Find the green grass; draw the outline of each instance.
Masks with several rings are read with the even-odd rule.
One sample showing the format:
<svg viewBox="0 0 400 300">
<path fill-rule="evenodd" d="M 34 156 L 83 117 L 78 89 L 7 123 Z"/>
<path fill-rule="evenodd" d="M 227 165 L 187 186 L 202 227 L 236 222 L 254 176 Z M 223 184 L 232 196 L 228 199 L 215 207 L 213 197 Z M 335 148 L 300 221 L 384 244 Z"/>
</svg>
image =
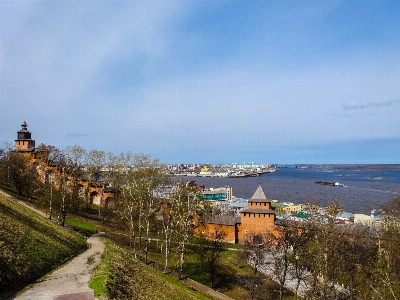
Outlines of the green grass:
<svg viewBox="0 0 400 300">
<path fill-rule="evenodd" d="M 86 236 L 91 236 L 91 235 L 96 233 L 97 231 L 96 227 L 95 227 L 91 225 L 86 222 L 74 218 L 68 217 L 66 219 L 66 223 L 77 228 L 83 232 Z"/>
<path fill-rule="evenodd" d="M 0 294 L 14 291 L 36 280 L 70 259 L 83 250 L 87 248 L 85 240 L 79 235 L 74 232 L 60 226 L 22 206 L 7 196 L 0 194 Z"/>
<path fill-rule="evenodd" d="M 242 287 L 237 284 L 235 275 L 251 275 L 255 271 L 249 266 L 239 267 L 240 264 L 237 255 L 238 251 L 232 250 L 228 250 L 223 252 L 221 265 L 218 269 L 218 274 L 216 278 L 216 286 L 215 290 L 235 299 L 245 299 L 249 296 L 247 291 Z M 211 286 L 210 275 L 204 271 L 197 255 L 198 250 L 197 246 L 188 245 L 183 270 L 184 275 L 185 275 L 191 279 L 209 287 Z M 160 241 L 157 248 L 157 242 L 151 242 L 150 245 L 151 252 L 149 254 L 149 260 L 155 262 L 160 266 L 164 266 L 164 253 L 160 253 Z M 179 270 L 180 252 L 172 251 L 169 256 L 169 269 L 178 272 Z M 141 248 L 138 244 L 138 254 L 143 256 L 143 252 L 140 250 L 144 245 Z M 127 251 L 132 252 L 132 249 L 126 248 Z"/>
<path fill-rule="evenodd" d="M 106 249 L 102 260 L 99 264 L 94 270 L 91 280 L 88 286 L 95 291 L 95 297 L 104 296 L 108 297 L 109 295 L 106 285 L 107 280 L 109 276 L 110 264 L 110 258 L 113 254 L 115 252 L 115 248 L 111 246 L 111 245 L 108 241 L 106 244 Z"/>
<path fill-rule="evenodd" d="M 146 264 L 141 262 L 122 250 L 117 248 L 110 243 L 106 243 L 106 252 L 103 260 L 95 270 L 91 281 L 90 286 L 95 292 L 96 297 L 105 296 L 110 296 L 117 299 L 186 299 L 211 299 L 199 292 L 190 289 L 181 283 Z"/>
<path fill-rule="evenodd" d="M 215 281 L 215 290 L 234 299 L 252 299 L 248 291 L 236 281 L 239 276 L 254 276 L 254 269 L 252 268 L 238 257 L 238 250 L 225 250 L 222 255 L 221 264 L 217 271 L 217 275 Z M 204 270 L 199 260 L 197 246 L 192 245 L 188 245 L 183 271 L 184 274 L 191 279 L 209 287 L 211 286 L 210 276 Z M 155 262 L 160 266 L 164 266 L 164 253 L 161 253 L 160 244 L 153 241 L 150 245 L 151 252 L 149 254 L 149 260 Z M 179 270 L 180 252 L 172 251 L 169 256 L 169 269 L 178 272 Z M 261 279 L 266 285 L 265 289 L 272 291 L 277 289 L 277 285 L 268 279 L 268 277 L 258 272 L 257 277 Z M 143 252 L 140 250 L 145 245 L 139 246 L 138 244 L 138 254 L 143 256 Z M 284 300 L 294 299 L 294 297 L 288 295 L 284 295 Z M 241 246 L 231 247 L 229 243 L 227 248 L 236 248 L 239 250 Z M 130 248 L 126 247 L 124 248 L 131 253 L 134 251 Z"/>
</svg>

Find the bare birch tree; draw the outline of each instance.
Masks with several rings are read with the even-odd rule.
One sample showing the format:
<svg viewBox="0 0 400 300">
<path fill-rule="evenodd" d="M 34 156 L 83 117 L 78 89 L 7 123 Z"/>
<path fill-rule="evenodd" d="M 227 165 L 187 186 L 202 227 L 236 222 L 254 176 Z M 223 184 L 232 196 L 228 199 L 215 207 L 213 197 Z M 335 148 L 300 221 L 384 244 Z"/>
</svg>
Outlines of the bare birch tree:
<svg viewBox="0 0 400 300">
<path fill-rule="evenodd" d="M 57 158 L 60 154 L 60 150 L 54 146 L 50 145 L 46 145 L 42 143 L 36 148 L 39 153 L 43 166 L 44 179 L 43 186 L 42 194 L 40 202 L 43 205 L 48 208 L 49 214 L 49 219 L 52 220 L 53 204 L 53 193 L 55 188 L 56 180 L 56 164 Z"/>
<path fill-rule="evenodd" d="M 183 270 L 184 261 L 185 263 L 186 248 L 189 236 L 191 234 L 194 227 L 194 219 L 197 214 L 204 206 L 204 199 L 199 191 L 197 186 L 188 183 L 182 182 L 178 182 L 175 186 L 175 190 L 172 196 L 175 198 L 176 203 L 175 210 L 176 220 L 175 224 L 178 236 L 179 242 L 180 251 L 179 274 L 179 278 L 183 277 L 182 276 Z"/>
<path fill-rule="evenodd" d="M 90 150 L 86 155 L 85 162 L 87 173 L 88 180 L 87 197 L 90 200 L 87 204 L 87 211 L 91 201 L 91 196 L 89 190 L 91 186 L 96 187 L 101 187 L 101 191 L 105 190 L 104 189 L 104 180 L 102 180 L 101 171 L 105 165 L 106 155 L 104 151 L 94 150 Z M 100 200 L 98 204 L 98 213 L 101 218 L 101 209 L 103 204 L 102 202 L 103 194 L 100 195 Z"/>
<path fill-rule="evenodd" d="M 161 203 L 160 208 L 160 213 L 159 213 L 161 221 L 161 225 L 164 237 L 164 273 L 166 273 L 168 268 L 168 261 L 172 236 L 174 231 L 176 207 L 176 199 L 172 198 L 166 199 Z"/>
<path fill-rule="evenodd" d="M 141 240 L 141 226 L 142 218 L 144 219 L 145 227 L 145 246 L 144 250 L 145 254 L 145 262 L 148 263 L 148 259 L 151 225 L 156 213 L 160 208 L 160 198 L 157 189 L 162 186 L 167 181 L 167 177 L 161 169 L 161 166 L 158 159 L 152 160 L 148 155 L 139 154 L 134 156 L 134 176 L 136 197 L 139 204 L 139 237 Z"/>
<path fill-rule="evenodd" d="M 126 154 L 122 154 L 116 159 L 114 168 L 116 173 L 113 177 L 113 185 L 118 187 L 119 193 L 118 201 L 116 204 L 116 210 L 118 214 L 122 219 L 126 220 L 129 228 L 129 246 L 133 248 L 135 258 L 137 258 L 136 237 L 136 228 L 138 213 L 138 203 L 134 173 L 131 168 L 133 161 L 133 156 L 129 151 Z"/>
<path fill-rule="evenodd" d="M 56 209 L 58 215 L 56 220 L 59 221 L 61 216 L 61 225 L 64 226 L 65 224 L 65 219 L 70 209 L 72 197 L 70 192 L 70 188 L 68 179 L 67 168 L 67 162 L 63 152 L 59 152 L 55 158 L 55 162 L 57 166 L 56 179 L 56 188 L 54 192 L 54 206 Z"/>
</svg>

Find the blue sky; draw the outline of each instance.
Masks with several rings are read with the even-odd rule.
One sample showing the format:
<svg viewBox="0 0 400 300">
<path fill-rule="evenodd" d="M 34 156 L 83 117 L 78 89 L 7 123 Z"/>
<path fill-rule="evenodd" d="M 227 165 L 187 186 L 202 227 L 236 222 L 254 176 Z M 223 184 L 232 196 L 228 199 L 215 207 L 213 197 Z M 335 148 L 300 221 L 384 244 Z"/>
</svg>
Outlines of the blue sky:
<svg viewBox="0 0 400 300">
<path fill-rule="evenodd" d="M 24 119 L 36 142 L 53 145 L 61 149 L 74 145 L 116 153 L 128 151 L 148 154 L 167 163 L 185 163 L 254 161 L 260 163 L 400 163 L 400 1 L 392 1 L 102 1 L 2 1 L 0 5 L 0 143 L 13 142 Z"/>
</svg>

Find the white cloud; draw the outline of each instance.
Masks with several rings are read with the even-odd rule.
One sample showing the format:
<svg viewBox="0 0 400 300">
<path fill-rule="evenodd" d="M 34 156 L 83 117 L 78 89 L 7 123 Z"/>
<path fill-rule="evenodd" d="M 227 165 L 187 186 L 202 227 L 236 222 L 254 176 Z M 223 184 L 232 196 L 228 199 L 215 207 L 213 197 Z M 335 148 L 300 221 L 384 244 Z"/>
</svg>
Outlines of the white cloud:
<svg viewBox="0 0 400 300">
<path fill-rule="evenodd" d="M 21 121 L 26 119 L 37 138 L 41 135 L 41 142 L 68 145 L 83 142 L 90 148 L 125 150 L 162 153 L 163 149 L 178 153 L 179 149 L 212 151 L 209 145 L 224 149 L 250 149 L 322 142 L 333 140 L 395 136 L 398 114 L 392 107 L 400 101 L 376 101 L 376 99 L 399 99 L 398 83 L 400 79 L 399 51 L 396 45 L 383 49 L 378 42 L 375 48 L 356 47 L 336 52 L 335 41 L 346 42 L 341 33 L 349 28 L 342 23 L 340 32 L 324 23 L 324 31 L 314 24 L 325 21 L 339 4 L 293 7 L 288 15 L 284 7 L 264 6 L 270 19 L 261 17 L 250 11 L 240 12 L 241 22 L 238 26 L 234 3 L 226 2 L 208 7 L 208 1 L 198 3 L 190 1 L 54 2 L 46 1 L 32 2 L 25 7 L 16 2 L 2 2 L 1 27 L 0 130 L 10 135 L 7 139 L 12 140 Z M 361 114 L 361 109 L 379 108 L 368 118 Z M 340 113 L 348 118 L 339 118 Z"/>
<path fill-rule="evenodd" d="M 381 108 L 381 107 L 397 105 L 400 103 L 400 100 L 388 100 L 390 101 L 370 102 L 364 102 L 366 103 L 360 102 L 355 102 L 353 101 L 345 103 L 342 104 L 343 109 L 347 110 L 358 109 L 364 109 L 372 107 L 375 108 Z"/>
</svg>

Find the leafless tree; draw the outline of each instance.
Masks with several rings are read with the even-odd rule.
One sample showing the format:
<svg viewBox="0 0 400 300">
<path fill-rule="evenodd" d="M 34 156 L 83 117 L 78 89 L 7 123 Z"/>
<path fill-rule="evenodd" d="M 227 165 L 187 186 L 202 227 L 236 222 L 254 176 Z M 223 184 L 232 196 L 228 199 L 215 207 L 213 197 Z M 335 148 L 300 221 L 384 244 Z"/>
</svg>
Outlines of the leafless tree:
<svg viewBox="0 0 400 300">
<path fill-rule="evenodd" d="M 168 261 L 170 250 L 171 241 L 174 230 L 176 220 L 176 206 L 177 204 L 174 198 L 168 198 L 160 203 L 160 207 L 159 218 L 161 222 L 161 226 L 164 237 L 164 273 L 167 272 L 168 266 Z"/>
<path fill-rule="evenodd" d="M 49 219 L 52 220 L 53 202 L 53 192 L 55 188 L 55 174 L 57 166 L 56 165 L 57 158 L 60 154 L 60 150 L 54 146 L 50 145 L 46 145 L 42 143 L 37 147 L 37 151 L 40 156 L 40 158 L 43 170 L 42 171 L 44 174 L 44 179 L 42 187 L 42 193 L 40 201 L 42 205 L 48 208 L 49 214 Z"/>
<path fill-rule="evenodd" d="M 340 248 L 342 255 L 341 259 L 337 263 L 341 270 L 341 279 L 346 282 L 346 291 L 350 300 L 357 299 L 370 299 L 374 296 L 371 293 L 371 289 L 368 283 L 373 277 L 374 267 L 378 258 L 378 245 L 374 227 L 373 228 L 361 225 L 359 226 L 337 228 L 345 233 L 345 234 L 341 240 L 341 244 Z"/>
<path fill-rule="evenodd" d="M 374 270 L 375 282 L 371 286 L 375 292 L 376 296 L 379 296 L 385 299 L 400 299 L 400 197 L 395 197 L 388 203 L 382 207 L 382 219 L 379 232 L 379 240 L 381 241 L 377 263 Z"/>
<path fill-rule="evenodd" d="M 279 283 L 279 299 L 281 300 L 283 297 L 284 289 L 288 276 L 289 267 L 291 262 L 292 254 L 292 249 L 293 235 L 297 235 L 297 229 L 293 227 L 289 226 L 281 226 L 272 231 L 266 231 L 263 236 L 263 240 L 265 241 L 266 254 L 267 258 L 266 267 L 271 270 L 274 275 L 274 279 Z"/>
<path fill-rule="evenodd" d="M 245 240 L 244 242 L 242 251 L 240 253 L 245 262 L 249 262 L 254 269 L 254 275 L 256 275 L 259 270 L 265 265 L 266 257 L 266 248 L 262 233 L 258 232 L 251 231 L 245 236 Z"/>
<path fill-rule="evenodd" d="M 85 162 L 87 176 L 88 182 L 87 194 L 87 198 L 90 199 L 86 207 L 88 211 L 91 200 L 91 196 L 89 192 L 90 187 L 94 186 L 95 187 L 101 187 L 101 191 L 105 190 L 104 189 L 104 181 L 101 175 L 101 170 L 105 165 L 106 155 L 104 151 L 95 150 L 91 150 L 86 153 Z M 100 195 L 100 203 L 96 204 L 98 207 L 98 213 L 101 218 L 101 213 L 102 201 L 103 195 Z"/>
<path fill-rule="evenodd" d="M 186 248 L 186 244 L 191 233 L 194 227 L 194 219 L 199 211 L 204 207 L 204 199 L 195 185 L 191 185 L 188 183 L 183 182 L 179 182 L 175 184 L 175 188 L 174 193 L 170 196 L 175 199 L 176 206 L 175 207 L 175 229 L 177 233 L 178 239 L 180 246 L 179 278 L 182 278 L 183 267 L 185 260 Z"/>
<path fill-rule="evenodd" d="M 165 173 L 161 172 L 161 166 L 158 159 L 152 160 L 148 155 L 139 154 L 134 156 L 134 170 L 133 170 L 136 198 L 139 204 L 139 237 L 141 240 L 141 225 L 142 217 L 144 220 L 146 233 L 144 253 L 145 251 L 145 262 L 148 263 L 148 259 L 151 225 L 156 213 L 160 208 L 160 197 L 158 192 L 160 187 L 162 187 L 168 179 Z"/>
<path fill-rule="evenodd" d="M 199 257 L 203 268 L 210 276 L 211 283 L 211 287 L 214 289 L 217 272 L 220 267 L 222 256 L 222 254 L 226 247 L 225 240 L 226 234 L 222 228 L 222 226 L 215 226 L 212 230 L 204 233 L 201 237 L 199 241 Z"/>
<path fill-rule="evenodd" d="M 307 229 L 313 238 L 309 240 L 306 246 L 306 254 L 309 258 L 304 262 L 311 275 L 308 283 L 311 287 L 305 296 L 312 297 L 319 297 L 323 299 L 331 297 L 335 298 L 337 296 L 339 289 L 338 283 L 340 275 L 340 267 L 338 263 L 342 260 L 344 254 L 341 247 L 343 236 L 343 232 L 337 230 L 336 220 L 338 215 L 343 212 L 337 200 L 333 200 L 326 206 L 322 208 L 311 204 L 307 205 L 306 209 L 310 214 L 309 224 Z"/>
<path fill-rule="evenodd" d="M 66 216 L 70 213 L 78 210 L 79 206 L 83 200 L 80 196 L 78 183 L 82 175 L 82 164 L 84 151 L 80 146 L 75 146 L 71 148 L 67 148 L 63 151 L 56 152 L 54 156 L 54 163 L 58 169 L 55 173 L 54 205 L 56 208 L 61 219 L 62 226 L 65 225 Z"/>
<path fill-rule="evenodd" d="M 118 202 L 116 206 L 116 210 L 119 216 L 123 219 L 127 221 L 129 228 L 129 246 L 133 248 L 135 258 L 137 257 L 136 240 L 136 228 L 138 213 L 138 202 L 136 190 L 135 179 L 134 172 L 130 169 L 133 162 L 133 155 L 129 152 L 126 153 L 121 155 L 116 159 L 114 169 L 115 167 L 116 176 L 113 177 L 113 184 L 119 187 L 119 197 Z"/>
<path fill-rule="evenodd" d="M 9 169 L 9 157 L 10 153 L 13 151 L 13 146 L 9 143 L 4 143 L 0 149 L 0 181 L 6 185 L 9 190 L 11 186 L 10 174 Z"/>
</svg>

